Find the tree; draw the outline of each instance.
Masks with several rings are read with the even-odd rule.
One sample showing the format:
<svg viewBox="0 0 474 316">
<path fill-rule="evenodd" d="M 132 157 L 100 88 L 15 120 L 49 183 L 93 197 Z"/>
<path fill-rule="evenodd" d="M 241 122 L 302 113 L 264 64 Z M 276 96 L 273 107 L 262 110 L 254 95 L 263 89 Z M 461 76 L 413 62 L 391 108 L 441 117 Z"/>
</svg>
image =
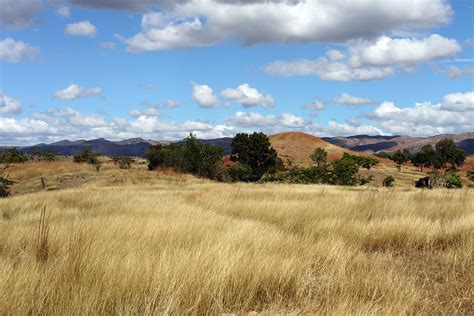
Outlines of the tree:
<svg viewBox="0 0 474 316">
<path fill-rule="evenodd" d="M 436 147 L 436 152 L 439 157 L 444 167 L 446 163 L 451 163 L 451 169 L 455 169 L 461 167 L 464 163 L 466 156 L 464 150 L 457 148 L 453 140 L 454 139 L 446 139 L 441 140 L 437 142 Z"/>
<path fill-rule="evenodd" d="M 356 162 L 352 159 L 343 157 L 339 160 L 333 161 L 333 175 L 334 179 L 333 180 L 334 184 L 343 185 L 356 185 L 359 180 L 357 176 L 358 174 L 358 166 Z"/>
<path fill-rule="evenodd" d="M 27 161 L 28 160 L 28 156 L 19 152 L 16 148 L 7 148 L 0 152 L 0 163 L 22 163 Z"/>
<path fill-rule="evenodd" d="M 53 151 L 48 149 L 48 150 L 43 151 L 40 156 L 42 160 L 47 161 L 55 161 L 57 158 L 54 152 Z"/>
<path fill-rule="evenodd" d="M 429 168 L 430 167 L 435 167 L 439 165 L 437 155 L 432 146 L 433 145 L 427 144 L 422 147 L 420 151 L 413 155 L 411 161 L 415 166 L 420 167 L 420 171 L 423 172 L 423 167 Z"/>
<path fill-rule="evenodd" d="M 318 169 L 323 168 L 325 168 L 327 165 L 327 152 L 325 149 L 321 148 L 316 148 L 313 152 L 310 157 L 313 162 Z"/>
<path fill-rule="evenodd" d="M 79 153 L 73 156 L 73 161 L 77 163 L 90 163 L 91 160 L 97 159 L 97 158 L 99 155 L 99 153 L 97 153 L 93 152 L 91 148 L 87 147 L 88 148 L 85 148 Z"/>
<path fill-rule="evenodd" d="M 401 171 L 401 168 L 403 164 L 407 162 L 411 159 L 411 155 L 409 151 L 406 149 L 402 150 L 404 151 L 396 150 L 398 151 L 393 154 L 393 160 L 396 164 L 398 171 Z"/>
<path fill-rule="evenodd" d="M 275 151 L 271 145 L 266 135 L 260 132 L 256 132 L 252 134 L 240 133 L 233 138 L 231 145 L 231 160 L 244 164 L 250 167 L 252 171 L 252 175 L 248 181 L 258 181 L 266 172 L 274 172 L 277 168 L 278 162 L 276 149 Z"/>
<path fill-rule="evenodd" d="M 449 172 L 446 177 L 446 187 L 449 188 L 462 188 L 463 184 L 462 185 L 462 180 L 459 174 L 455 172 L 451 171 L 453 172 Z"/>
<path fill-rule="evenodd" d="M 163 145 L 159 144 L 158 145 L 154 145 L 150 146 L 145 155 L 145 157 L 148 161 L 148 168 L 151 172 L 151 170 L 155 170 L 158 166 L 163 165 L 163 164 L 165 160 L 165 155 L 163 149 Z"/>
</svg>

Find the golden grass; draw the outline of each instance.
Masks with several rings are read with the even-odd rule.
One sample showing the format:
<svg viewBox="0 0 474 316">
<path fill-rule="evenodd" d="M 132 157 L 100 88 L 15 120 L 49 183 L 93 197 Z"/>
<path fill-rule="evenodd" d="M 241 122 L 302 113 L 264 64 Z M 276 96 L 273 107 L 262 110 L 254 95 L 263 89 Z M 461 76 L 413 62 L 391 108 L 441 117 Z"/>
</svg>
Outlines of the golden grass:
<svg viewBox="0 0 474 316">
<path fill-rule="evenodd" d="M 19 195 L 0 201 L 0 314 L 210 314 L 258 312 L 262 313 L 343 314 L 452 314 L 465 315 L 474 313 L 473 294 L 474 197 L 472 189 L 456 190 L 430 190 L 369 188 L 363 187 L 348 188 L 325 186 L 222 184 L 196 179 L 190 176 L 139 170 L 122 170 L 109 168 L 78 188 Z M 43 205 L 49 213 L 47 246 L 48 260 L 37 260 L 37 236 Z"/>
</svg>

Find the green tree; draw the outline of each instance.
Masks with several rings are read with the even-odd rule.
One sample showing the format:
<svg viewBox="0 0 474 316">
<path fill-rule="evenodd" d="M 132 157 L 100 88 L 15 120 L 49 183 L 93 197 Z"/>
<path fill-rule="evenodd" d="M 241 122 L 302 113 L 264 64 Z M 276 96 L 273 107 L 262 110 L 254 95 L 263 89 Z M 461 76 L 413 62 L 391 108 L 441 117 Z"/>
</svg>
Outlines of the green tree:
<svg viewBox="0 0 474 316">
<path fill-rule="evenodd" d="M 334 184 L 343 185 L 355 185 L 359 182 L 358 175 L 358 166 L 356 162 L 352 159 L 343 157 L 342 159 L 333 161 L 332 166 L 333 164 L 333 180 Z"/>
<path fill-rule="evenodd" d="M 16 148 L 7 148 L 0 152 L 0 163 L 22 163 L 27 161 L 28 160 L 28 156 L 19 152 Z"/>
<path fill-rule="evenodd" d="M 266 173 L 276 171 L 278 165 L 277 152 L 271 145 L 266 135 L 260 132 L 256 132 L 252 134 L 240 133 L 235 136 L 231 144 L 231 160 L 244 164 L 250 167 L 252 171 L 252 175 L 248 181 L 257 181 Z"/>
<path fill-rule="evenodd" d="M 441 140 L 437 142 L 436 147 L 436 152 L 440 159 L 443 166 L 447 163 L 451 163 L 451 169 L 455 169 L 460 167 L 464 164 L 466 157 L 464 150 L 457 147 L 452 139 L 446 139 Z"/>
<path fill-rule="evenodd" d="M 7 167 L 4 167 L 0 172 L 0 198 L 8 197 L 10 194 L 10 186 L 14 184 L 14 182 L 10 180 L 8 175 L 7 175 L 5 170 L 6 170 Z"/>
<path fill-rule="evenodd" d="M 327 152 L 325 149 L 321 148 L 316 148 L 313 152 L 310 157 L 313 162 L 317 168 L 325 168 L 327 165 Z"/>
<path fill-rule="evenodd" d="M 41 156 L 41 160 L 48 161 L 54 161 L 58 158 L 57 157 L 53 151 L 48 149 L 42 152 L 40 158 Z"/>
<path fill-rule="evenodd" d="M 155 170 L 158 166 L 163 165 L 165 160 L 165 154 L 163 149 L 163 145 L 159 144 L 157 145 L 153 145 L 149 147 L 145 155 L 145 157 L 148 161 L 148 168 L 151 172 L 151 170 Z"/>
<path fill-rule="evenodd" d="M 95 158 L 96 160 L 99 155 L 99 153 L 94 153 L 90 147 L 86 147 L 88 148 L 85 148 L 80 152 L 74 155 L 73 157 L 73 161 L 77 163 L 90 163 L 90 161 L 94 160 Z"/>
<path fill-rule="evenodd" d="M 396 164 L 398 171 L 402 171 L 401 170 L 402 165 L 411 160 L 411 156 L 410 152 L 406 149 L 402 150 L 404 151 L 396 150 L 398 151 L 393 154 L 393 158 L 392 159 Z"/>
</svg>

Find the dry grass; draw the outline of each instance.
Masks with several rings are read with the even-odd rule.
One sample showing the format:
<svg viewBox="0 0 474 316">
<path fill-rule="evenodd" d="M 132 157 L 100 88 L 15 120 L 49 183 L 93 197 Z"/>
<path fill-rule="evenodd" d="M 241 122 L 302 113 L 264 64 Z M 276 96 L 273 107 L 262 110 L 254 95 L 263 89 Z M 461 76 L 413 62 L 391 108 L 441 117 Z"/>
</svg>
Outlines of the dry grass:
<svg viewBox="0 0 474 316">
<path fill-rule="evenodd" d="M 171 173 L 154 173 L 141 170 L 106 169 L 96 177 L 76 188 L 20 195 L 0 201 L 0 314 L 205 314 L 244 313 L 254 310 L 265 313 L 340 314 L 452 314 L 465 315 L 474 313 L 473 296 L 474 195 L 472 189 L 423 191 L 414 189 L 346 188 L 323 186 L 220 184 Z M 48 260 L 38 262 L 36 241 L 42 210 L 46 204 L 49 213 Z"/>
</svg>

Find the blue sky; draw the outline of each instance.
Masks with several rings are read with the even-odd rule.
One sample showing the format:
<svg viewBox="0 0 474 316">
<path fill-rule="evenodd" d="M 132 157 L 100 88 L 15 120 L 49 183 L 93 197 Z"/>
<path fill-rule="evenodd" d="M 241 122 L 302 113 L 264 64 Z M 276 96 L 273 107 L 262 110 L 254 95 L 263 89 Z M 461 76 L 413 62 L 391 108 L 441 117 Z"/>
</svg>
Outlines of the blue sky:
<svg viewBox="0 0 474 316">
<path fill-rule="evenodd" d="M 286 131 L 301 131 L 320 136 L 366 134 L 399 134 L 420 136 L 474 131 L 474 6 L 470 1 L 410 0 L 367 1 L 283 0 L 264 1 L 188 0 L 175 1 L 157 0 L 116 1 L 98 0 L 45 1 L 39 0 L 1 0 L 0 28 L 0 145 L 19 145 L 70 139 L 105 137 L 112 140 L 139 137 L 150 139 L 180 139 L 191 131 L 204 138 L 231 136 L 240 131 L 263 131 L 269 134 Z"/>
</svg>

